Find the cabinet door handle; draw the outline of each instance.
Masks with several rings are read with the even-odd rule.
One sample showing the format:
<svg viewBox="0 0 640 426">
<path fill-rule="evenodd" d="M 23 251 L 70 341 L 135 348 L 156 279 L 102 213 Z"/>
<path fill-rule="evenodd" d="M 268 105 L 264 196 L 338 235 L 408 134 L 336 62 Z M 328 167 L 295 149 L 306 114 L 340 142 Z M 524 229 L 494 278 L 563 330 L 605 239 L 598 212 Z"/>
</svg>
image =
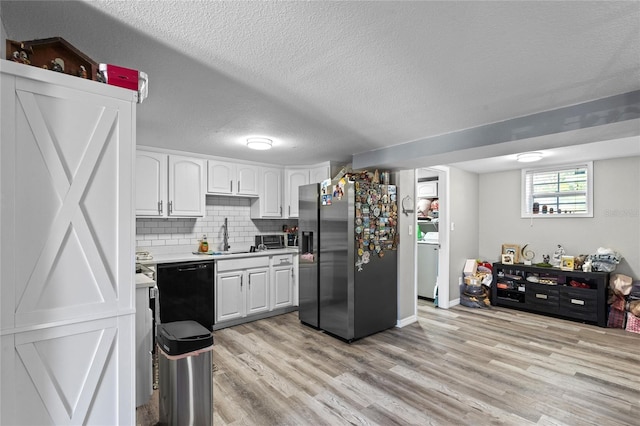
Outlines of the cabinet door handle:
<svg viewBox="0 0 640 426">
<path fill-rule="evenodd" d="M 172 205 L 172 201 L 169 201 L 169 205 L 168 203 L 169 209 L 169 214 L 171 214 L 173 210 Z"/>
<path fill-rule="evenodd" d="M 162 200 L 158 202 L 158 212 L 161 216 L 162 213 L 163 207 L 163 202 Z"/>
<path fill-rule="evenodd" d="M 536 297 L 536 298 L 543 299 L 548 299 L 548 295 L 544 294 L 538 294 L 537 292 Z"/>
<path fill-rule="evenodd" d="M 282 207 L 279 208 L 280 212 L 280 216 L 282 216 Z"/>
<path fill-rule="evenodd" d="M 243 284 L 243 278 L 241 275 L 240 288 L 241 286 L 241 290 L 242 292 Z"/>
<path fill-rule="evenodd" d="M 233 193 L 233 182 L 231 179 L 230 184 L 230 192 Z"/>
<path fill-rule="evenodd" d="M 288 209 L 288 215 L 291 216 L 291 207 L 289 204 Z"/>
<path fill-rule="evenodd" d="M 572 299 L 569 301 L 573 304 L 580 305 L 584 306 L 585 305 L 585 301 L 584 300 L 576 299 Z"/>
<path fill-rule="evenodd" d="M 237 192 L 240 192 L 241 185 L 240 182 L 242 181 L 238 180 L 237 185 Z"/>
</svg>

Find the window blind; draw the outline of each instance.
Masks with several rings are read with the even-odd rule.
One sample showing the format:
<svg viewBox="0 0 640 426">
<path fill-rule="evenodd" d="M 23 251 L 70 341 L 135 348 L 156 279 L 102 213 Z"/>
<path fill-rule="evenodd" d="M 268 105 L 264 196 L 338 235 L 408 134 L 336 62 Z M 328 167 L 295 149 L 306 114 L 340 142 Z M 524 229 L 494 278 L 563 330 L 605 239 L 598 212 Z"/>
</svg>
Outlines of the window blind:
<svg viewBox="0 0 640 426">
<path fill-rule="evenodd" d="M 522 196 L 522 217 L 552 217 L 581 216 L 592 217 L 592 162 L 588 163 L 541 169 L 523 169 L 522 174 L 523 198 Z"/>
</svg>

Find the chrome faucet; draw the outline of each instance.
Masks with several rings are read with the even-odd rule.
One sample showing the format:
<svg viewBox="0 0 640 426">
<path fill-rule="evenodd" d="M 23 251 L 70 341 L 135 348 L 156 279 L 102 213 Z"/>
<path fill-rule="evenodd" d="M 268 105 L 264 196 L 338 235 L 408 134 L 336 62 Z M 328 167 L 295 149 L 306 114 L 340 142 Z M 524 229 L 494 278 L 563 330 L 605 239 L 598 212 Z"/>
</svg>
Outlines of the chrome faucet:
<svg viewBox="0 0 640 426">
<path fill-rule="evenodd" d="M 229 238 L 228 231 L 228 218 L 224 218 L 223 233 L 223 251 L 228 251 L 230 247 L 228 239 Z"/>
</svg>

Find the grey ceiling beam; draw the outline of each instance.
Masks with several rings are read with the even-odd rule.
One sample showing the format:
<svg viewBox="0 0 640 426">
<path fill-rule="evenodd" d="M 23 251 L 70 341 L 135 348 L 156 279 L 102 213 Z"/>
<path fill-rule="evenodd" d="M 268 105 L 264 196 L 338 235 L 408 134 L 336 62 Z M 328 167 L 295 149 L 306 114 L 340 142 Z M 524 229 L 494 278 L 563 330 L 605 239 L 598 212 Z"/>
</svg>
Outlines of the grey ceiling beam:
<svg viewBox="0 0 640 426">
<path fill-rule="evenodd" d="M 353 155 L 352 162 L 353 169 L 363 169 L 375 167 L 393 169 L 412 168 L 435 165 L 508 154 L 529 150 L 573 145 L 583 143 L 594 142 L 593 137 L 612 139 L 640 135 L 640 90 L 630 92 L 498 122 L 444 134 Z M 598 131 L 590 131 L 599 127 Z"/>
</svg>

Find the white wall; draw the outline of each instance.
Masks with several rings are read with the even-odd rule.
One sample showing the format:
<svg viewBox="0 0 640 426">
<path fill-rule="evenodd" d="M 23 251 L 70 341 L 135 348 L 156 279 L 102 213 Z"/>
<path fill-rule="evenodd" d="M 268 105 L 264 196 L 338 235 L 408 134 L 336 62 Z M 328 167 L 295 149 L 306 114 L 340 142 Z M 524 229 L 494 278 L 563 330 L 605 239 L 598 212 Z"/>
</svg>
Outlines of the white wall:
<svg viewBox="0 0 640 426">
<path fill-rule="evenodd" d="M 0 19 L 0 50 L 0 58 L 5 59 L 6 57 L 6 40 L 8 37 L 4 24 L 4 22 Z"/>
<path fill-rule="evenodd" d="M 598 161 L 594 161 L 594 218 L 548 218 L 520 219 L 520 170 L 480 175 L 478 216 L 479 220 L 479 256 L 490 261 L 498 261 L 502 243 L 523 245 L 527 244 L 536 254 L 535 262 L 541 262 L 543 253 L 552 255 L 558 244 L 562 244 L 568 255 L 592 254 L 600 247 L 608 247 L 619 251 L 624 258 L 615 271 L 640 279 L 640 157 L 632 157 Z"/>
<path fill-rule="evenodd" d="M 282 225 L 286 224 L 291 227 L 297 224 L 297 219 L 278 220 L 250 219 L 250 198 L 215 196 L 207 196 L 206 205 L 206 216 L 202 218 L 141 219 L 136 219 L 136 244 L 138 250 L 147 250 L 158 253 L 169 251 L 173 248 L 183 250 L 186 245 L 188 250 L 196 250 L 202 235 L 206 234 L 211 250 L 222 250 L 223 240 L 223 228 L 224 218 L 228 217 L 229 241 L 232 250 L 246 250 L 255 243 L 254 235 L 269 233 L 273 234 L 282 232 Z"/>
<path fill-rule="evenodd" d="M 452 167 L 450 167 L 448 186 L 450 227 L 449 242 L 450 249 L 449 254 L 449 301 L 455 303 L 460 297 L 458 281 L 462 274 L 466 259 L 474 259 L 478 257 L 479 235 L 478 203 L 479 197 L 479 175 Z"/>
<path fill-rule="evenodd" d="M 415 213 L 410 213 L 406 215 L 402 213 L 402 199 L 408 195 L 415 201 L 415 183 L 416 179 L 414 170 L 403 170 L 395 174 L 395 181 L 397 185 L 398 223 L 398 231 L 399 238 L 397 267 L 398 293 L 398 318 L 399 324 L 404 325 L 408 324 L 416 320 L 416 311 L 415 301 L 417 296 L 415 289 L 415 265 L 416 235 Z M 414 205 L 409 208 L 413 209 Z"/>
</svg>

